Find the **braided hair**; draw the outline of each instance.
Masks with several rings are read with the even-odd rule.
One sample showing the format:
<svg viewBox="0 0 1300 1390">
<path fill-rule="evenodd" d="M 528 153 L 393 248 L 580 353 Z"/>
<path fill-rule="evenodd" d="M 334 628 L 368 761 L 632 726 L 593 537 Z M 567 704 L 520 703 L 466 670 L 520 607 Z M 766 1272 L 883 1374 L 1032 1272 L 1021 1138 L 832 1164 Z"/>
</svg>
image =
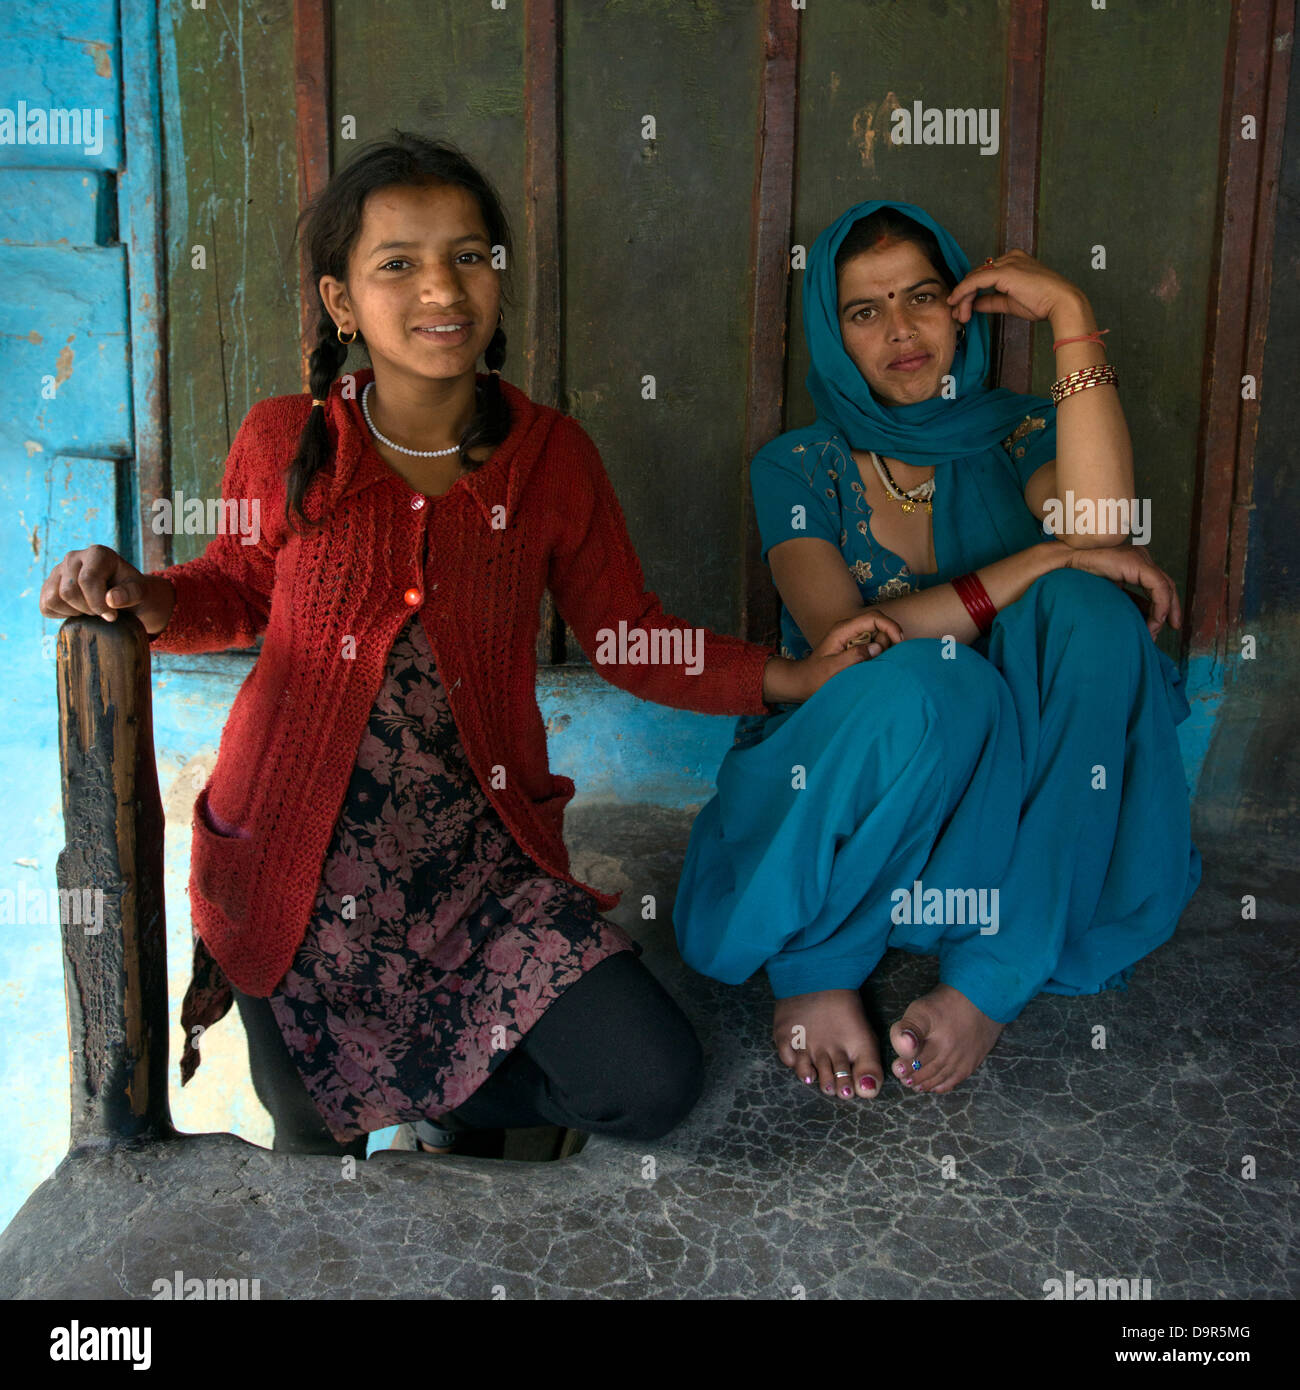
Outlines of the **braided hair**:
<svg viewBox="0 0 1300 1390">
<path fill-rule="evenodd" d="M 299 217 L 299 231 L 306 222 L 311 292 L 318 311 L 315 343 L 309 358 L 311 396 L 323 401 L 348 357 L 348 345 L 342 342 L 320 294 L 320 279 L 327 275 L 345 282 L 350 255 L 361 230 L 365 199 L 374 190 L 387 187 L 441 185 L 462 187 L 476 198 L 492 246 L 505 248 L 506 260 L 502 299 L 509 303 L 508 280 L 513 259 L 510 227 L 496 190 L 460 149 L 448 142 L 394 130 L 392 141 L 374 142 L 362 148 Z M 498 326 L 483 355 L 491 376 L 476 385 L 475 412 L 459 441 L 459 459 L 468 471 L 482 466 L 469 453 L 480 446 L 500 444 L 508 436 L 512 420 L 497 374 L 505 363 L 507 338 L 502 326 Z M 299 439 L 296 454 L 287 469 L 286 520 L 297 531 L 297 518 L 314 527 L 323 519 L 307 517 L 303 503 L 313 476 L 331 460 L 331 445 L 323 406 L 313 406 Z M 356 342 L 365 347 L 359 333 Z"/>
</svg>

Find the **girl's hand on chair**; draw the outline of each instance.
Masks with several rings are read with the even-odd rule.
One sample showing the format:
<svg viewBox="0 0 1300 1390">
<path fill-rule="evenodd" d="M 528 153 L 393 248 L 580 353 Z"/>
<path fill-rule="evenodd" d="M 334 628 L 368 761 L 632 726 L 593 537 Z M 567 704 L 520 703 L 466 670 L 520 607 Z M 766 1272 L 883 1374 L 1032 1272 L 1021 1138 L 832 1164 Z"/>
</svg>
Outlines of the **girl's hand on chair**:
<svg viewBox="0 0 1300 1390">
<path fill-rule="evenodd" d="M 39 594 L 39 610 L 44 617 L 64 618 L 81 614 L 93 614 L 115 622 L 118 610 L 133 609 L 149 636 L 156 635 L 168 624 L 175 601 L 175 590 L 168 580 L 142 573 L 110 547 L 93 545 L 81 550 L 68 552 L 45 579 Z"/>
<path fill-rule="evenodd" d="M 1149 599 L 1144 617 L 1154 640 L 1167 618 L 1172 628 L 1181 628 L 1181 609 L 1176 588 L 1171 578 L 1152 561 L 1146 547 L 1135 545 L 1122 545 L 1072 550 L 1066 560 L 1066 567 L 1099 575 L 1121 585 L 1130 584 L 1145 591 Z"/>
</svg>

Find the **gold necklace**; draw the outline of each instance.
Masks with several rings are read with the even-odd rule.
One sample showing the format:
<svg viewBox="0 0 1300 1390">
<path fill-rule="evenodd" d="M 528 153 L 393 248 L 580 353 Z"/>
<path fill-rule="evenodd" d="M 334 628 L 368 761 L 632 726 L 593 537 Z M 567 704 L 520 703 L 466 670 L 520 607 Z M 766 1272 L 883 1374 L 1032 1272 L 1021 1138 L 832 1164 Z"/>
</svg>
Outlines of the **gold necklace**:
<svg viewBox="0 0 1300 1390">
<path fill-rule="evenodd" d="M 907 492 L 900 489 L 893 479 L 882 459 L 873 451 L 869 451 L 871 460 L 886 493 L 891 499 L 899 503 L 903 512 L 909 514 L 915 511 L 916 503 L 923 503 L 929 515 L 933 512 L 932 499 L 934 491 L 934 481 L 933 476 Z"/>
</svg>

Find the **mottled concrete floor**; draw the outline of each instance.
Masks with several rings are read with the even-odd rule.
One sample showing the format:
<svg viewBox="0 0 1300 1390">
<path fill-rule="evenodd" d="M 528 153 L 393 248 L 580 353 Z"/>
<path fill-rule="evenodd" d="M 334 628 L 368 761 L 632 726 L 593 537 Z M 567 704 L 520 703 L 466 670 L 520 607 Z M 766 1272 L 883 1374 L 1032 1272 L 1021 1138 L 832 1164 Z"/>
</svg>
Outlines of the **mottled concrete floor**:
<svg viewBox="0 0 1300 1390">
<path fill-rule="evenodd" d="M 1141 966 L 1127 991 L 1078 1000 L 1042 996 L 1011 1026 L 973 1079 L 946 1097 L 909 1096 L 891 1078 L 878 1102 L 836 1103 L 795 1083 L 769 1050 L 770 996 L 763 978 L 733 989 L 692 974 L 675 958 L 668 907 L 692 816 L 650 807 L 584 806 L 568 818 L 576 871 L 626 893 L 614 917 L 647 942 L 646 960 L 694 1019 L 708 1054 L 706 1094 L 685 1125 L 651 1145 L 595 1137 L 572 1159 L 531 1164 L 382 1152 L 345 1177 L 338 1159 L 274 1155 L 227 1134 L 72 1156 L 33 1195 L 0 1241 L 0 1297 L 149 1298 L 158 1277 L 259 1278 L 262 1298 L 488 1296 L 500 1284 L 510 1298 L 760 1296 L 1042 1299 L 1048 1279 L 1150 1278 L 1152 1298 L 1293 1298 L 1299 1282 L 1292 1248 L 1297 1180 L 1295 955 L 1300 856 L 1291 840 L 1236 838 L 1203 843 L 1207 875 L 1173 940 Z M 877 975 L 873 1007 L 887 1020 L 933 982 L 935 962 L 890 953 Z M 639 921 L 640 895 L 658 894 L 659 922 Z M 1256 897 L 1257 918 L 1242 920 L 1242 894 Z M 1092 1046 L 1097 1025 L 1105 1027 L 1106 1049 Z"/>
</svg>

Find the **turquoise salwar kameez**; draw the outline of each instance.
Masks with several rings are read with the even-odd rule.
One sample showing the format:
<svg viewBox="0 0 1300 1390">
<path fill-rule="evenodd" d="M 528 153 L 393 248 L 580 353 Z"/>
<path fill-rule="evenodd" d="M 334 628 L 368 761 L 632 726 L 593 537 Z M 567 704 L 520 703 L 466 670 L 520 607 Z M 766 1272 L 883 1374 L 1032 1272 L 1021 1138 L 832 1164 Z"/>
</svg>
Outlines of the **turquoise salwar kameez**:
<svg viewBox="0 0 1300 1390">
<path fill-rule="evenodd" d="M 706 975 L 733 984 L 765 968 L 777 999 L 826 989 L 857 989 L 890 947 L 938 956 L 940 980 L 959 990 L 993 1021 L 1007 1023 L 1038 993 L 1090 994 L 1125 982 L 1135 963 L 1169 938 L 1201 877 L 1200 857 L 1190 838 L 1189 801 L 1175 727 L 1189 716 L 1176 665 L 1156 647 L 1136 604 L 1109 579 L 1063 568 L 1038 580 L 971 646 L 936 639 L 909 639 L 834 676 L 804 704 L 743 720 L 718 773 L 716 791 L 693 825 L 673 917 L 685 962 Z M 768 549 L 792 535 L 820 537 L 840 547 L 865 603 L 937 584 L 1043 540 L 1042 530 L 1023 500 L 1024 481 L 1055 454 L 1055 417 L 1050 401 L 981 389 L 987 326 L 975 317 L 961 368 L 954 364 L 973 408 L 964 417 L 926 414 L 935 401 L 886 411 L 869 400 L 860 416 L 829 388 L 827 328 L 811 325 L 818 422 L 770 444 L 755 459 L 750 474 L 765 559 Z M 914 442 L 906 453 L 887 431 L 915 422 L 937 445 L 934 541 L 938 572 L 918 576 L 878 545 L 849 443 L 928 462 Z M 810 648 L 786 610 L 781 610 L 783 653 L 801 658 Z M 935 226 L 950 268 L 958 279 L 968 268 L 948 235 Z M 805 325 L 818 247 L 823 275 L 838 240 L 814 248 L 805 292 Z M 859 373 L 841 377 L 844 394 L 867 392 Z"/>
</svg>

